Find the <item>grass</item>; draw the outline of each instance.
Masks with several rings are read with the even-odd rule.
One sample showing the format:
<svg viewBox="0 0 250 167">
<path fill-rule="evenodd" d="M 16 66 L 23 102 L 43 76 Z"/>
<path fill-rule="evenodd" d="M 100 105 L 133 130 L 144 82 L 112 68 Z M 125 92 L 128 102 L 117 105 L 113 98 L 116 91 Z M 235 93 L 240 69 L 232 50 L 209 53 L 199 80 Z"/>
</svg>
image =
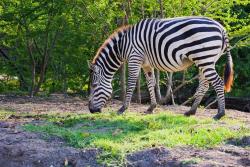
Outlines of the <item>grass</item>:
<svg viewBox="0 0 250 167">
<path fill-rule="evenodd" d="M 99 158 L 100 162 L 104 163 L 108 166 L 123 166 L 125 162 L 125 156 L 129 153 L 143 149 L 158 146 L 174 147 L 179 146 L 190 146 L 202 148 L 207 148 L 215 146 L 222 143 L 231 138 L 239 138 L 250 134 L 250 129 L 245 126 L 240 120 L 232 120 L 225 118 L 220 121 L 215 121 L 209 118 L 205 119 L 201 119 L 196 117 L 190 117 L 188 118 L 181 115 L 177 115 L 170 112 L 165 112 L 149 115 L 144 115 L 133 113 L 127 113 L 121 116 L 112 111 L 99 114 L 75 114 L 63 113 L 59 114 L 39 115 L 49 122 L 39 126 L 31 124 L 27 124 L 22 127 L 26 130 L 36 132 L 41 132 L 49 136 L 54 135 L 63 138 L 70 145 L 79 148 L 92 148 L 94 147 L 102 149 L 102 153 Z"/>
<path fill-rule="evenodd" d="M 7 118 L 13 114 L 13 111 L 8 110 L 4 109 L 2 109 L 0 108 L 0 121 L 5 121 L 3 120 L 9 119 Z"/>
<path fill-rule="evenodd" d="M 181 166 L 186 166 L 194 164 L 197 164 L 203 160 L 204 159 L 197 157 L 193 157 L 195 158 L 187 159 L 186 159 L 181 162 Z"/>
</svg>

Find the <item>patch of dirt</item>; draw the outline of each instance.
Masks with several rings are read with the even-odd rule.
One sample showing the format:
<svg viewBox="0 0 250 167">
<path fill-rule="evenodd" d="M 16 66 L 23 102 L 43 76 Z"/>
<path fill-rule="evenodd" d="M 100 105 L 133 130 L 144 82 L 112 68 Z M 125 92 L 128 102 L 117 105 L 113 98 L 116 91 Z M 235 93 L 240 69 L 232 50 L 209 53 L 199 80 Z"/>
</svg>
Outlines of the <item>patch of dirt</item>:
<svg viewBox="0 0 250 167">
<path fill-rule="evenodd" d="M 53 167 L 59 167 L 68 165 L 69 166 L 81 167 L 86 166 L 101 166 L 97 162 L 97 157 L 100 151 L 96 149 L 76 149 L 65 145 L 64 142 L 59 139 L 43 140 L 41 135 L 33 133 L 25 132 L 21 130 L 5 128 L 0 128 L 0 163 L 2 167 Z"/>
<path fill-rule="evenodd" d="M 131 167 L 146 167 L 150 166 L 167 167 L 183 166 L 202 167 L 207 167 L 214 166 L 219 167 L 232 166 L 230 167 L 250 166 L 250 149 L 245 149 L 231 145 L 226 145 L 218 147 L 211 149 L 197 149 L 190 147 L 182 147 L 171 149 L 167 149 L 163 147 L 155 148 L 148 149 L 131 154 L 127 156 L 127 161 L 128 159 L 127 165 Z"/>
<path fill-rule="evenodd" d="M 64 97 L 61 95 L 50 97 L 45 98 L 37 97 L 31 98 L 24 96 L 16 96 L 18 97 L 12 96 L 2 96 L 4 95 L 0 96 L 0 107 L 3 108 L 16 111 L 19 112 L 33 112 L 38 113 L 55 112 L 59 111 L 60 112 L 69 112 L 67 111 L 74 112 L 88 112 L 87 108 L 88 104 L 86 99 L 84 100 L 77 97 Z"/>
<path fill-rule="evenodd" d="M 171 152 L 167 149 L 163 147 L 159 147 L 157 148 L 145 149 L 145 150 L 134 153 L 127 156 L 127 166 L 130 167 L 140 167 L 159 166 L 176 166 L 180 165 L 180 162 L 177 160 L 173 158 L 170 159 L 171 155 Z"/>
<path fill-rule="evenodd" d="M 66 146 L 63 140 L 55 137 L 51 138 L 45 140 L 41 134 L 26 132 L 20 129 L 20 125 L 29 122 L 39 125 L 45 123 L 36 115 L 57 112 L 88 113 L 88 100 L 75 97 L 64 97 L 60 95 L 47 98 L 42 98 L 36 97 L 32 99 L 28 97 L 0 96 L 0 108 L 6 109 L 22 113 L 32 113 L 36 116 L 26 116 L 22 117 L 14 115 L 10 115 L 8 119 L 4 121 L 0 121 L 0 166 L 7 167 L 41 167 L 77 166 L 81 167 L 90 166 L 103 166 L 97 163 L 97 158 L 100 154 L 100 150 L 94 149 L 78 149 Z M 127 166 L 135 167 L 140 167 L 157 166 L 161 167 L 188 166 L 238 166 L 250 166 L 250 136 L 246 136 L 241 139 L 231 139 L 224 145 L 211 149 L 198 149 L 190 147 L 182 147 L 171 149 L 163 147 L 158 147 L 147 149 L 127 155 Z M 226 116 L 229 118 L 236 118 L 244 121 L 246 125 L 250 125 L 250 113 L 245 113 L 235 110 L 226 110 Z M 158 106 L 155 112 L 166 111 L 182 114 L 190 109 L 185 106 Z M 198 109 L 196 117 L 212 117 L 216 114 L 217 110 L 213 109 Z M 130 105 L 134 112 L 145 112 L 150 105 L 140 105 L 134 103 Z M 122 104 L 120 101 L 114 100 L 108 103 L 107 107 L 104 111 L 109 109 L 118 110 Z"/>
<path fill-rule="evenodd" d="M 47 113 L 54 112 L 64 112 L 85 113 L 89 113 L 88 104 L 88 99 L 82 99 L 78 97 L 73 97 L 69 96 L 65 97 L 60 94 L 56 94 L 52 96 L 45 98 L 38 97 L 30 98 L 26 96 L 10 96 L 0 95 L 0 108 L 11 110 L 18 112 L 31 112 L 37 114 Z M 250 125 L 250 113 L 245 112 L 241 112 L 237 110 L 230 109 L 226 109 L 226 116 L 230 118 L 234 118 L 239 119 Z M 170 111 L 178 114 L 182 114 L 191 108 L 187 106 L 171 105 L 162 106 L 158 105 L 155 112 L 164 111 Z M 217 109 L 204 109 L 198 108 L 197 112 L 195 116 L 198 117 L 208 118 L 208 117 L 212 118 L 217 113 Z M 104 111 L 110 109 L 117 111 L 122 106 L 122 102 L 117 100 L 113 100 L 108 102 Z M 133 112 L 142 112 L 146 111 L 150 104 L 143 104 L 131 103 L 130 109 L 131 108 Z"/>
</svg>

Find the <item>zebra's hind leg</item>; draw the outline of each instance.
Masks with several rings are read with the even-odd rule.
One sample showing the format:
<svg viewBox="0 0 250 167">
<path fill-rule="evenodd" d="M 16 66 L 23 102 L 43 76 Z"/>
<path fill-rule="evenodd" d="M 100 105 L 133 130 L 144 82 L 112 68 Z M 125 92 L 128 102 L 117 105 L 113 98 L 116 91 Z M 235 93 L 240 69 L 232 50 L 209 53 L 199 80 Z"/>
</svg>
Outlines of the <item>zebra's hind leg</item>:
<svg viewBox="0 0 250 167">
<path fill-rule="evenodd" d="M 136 59 L 130 59 L 128 63 L 128 75 L 129 73 L 128 80 L 128 85 L 126 93 L 126 98 L 124 103 L 122 107 L 118 110 L 117 114 L 121 114 L 129 107 L 131 100 L 133 92 L 135 88 L 138 76 L 141 69 L 141 64 L 142 60 L 138 60 L 137 58 L 139 57 L 133 57 Z"/>
<path fill-rule="evenodd" d="M 223 81 L 220 77 L 216 71 L 214 67 L 212 68 L 205 68 L 202 70 L 205 77 L 212 85 L 216 92 L 218 101 L 218 112 L 213 118 L 216 120 L 218 120 L 225 115 L 225 106 L 224 89 L 224 85 Z"/>
<path fill-rule="evenodd" d="M 195 115 L 195 114 L 200 103 L 205 94 L 209 88 L 209 83 L 205 78 L 202 72 L 200 70 L 199 75 L 199 85 L 194 96 L 195 96 L 195 101 L 194 101 L 190 110 L 184 113 L 185 116 Z"/>
<path fill-rule="evenodd" d="M 146 66 L 143 67 L 144 73 L 146 78 L 149 91 L 150 94 L 151 104 L 150 106 L 145 113 L 148 114 L 149 114 L 153 113 L 154 109 L 155 109 L 157 104 L 155 96 L 155 89 L 154 91 L 155 85 L 155 79 L 154 72 L 153 68 L 152 68 L 148 66 L 144 67 Z"/>
</svg>

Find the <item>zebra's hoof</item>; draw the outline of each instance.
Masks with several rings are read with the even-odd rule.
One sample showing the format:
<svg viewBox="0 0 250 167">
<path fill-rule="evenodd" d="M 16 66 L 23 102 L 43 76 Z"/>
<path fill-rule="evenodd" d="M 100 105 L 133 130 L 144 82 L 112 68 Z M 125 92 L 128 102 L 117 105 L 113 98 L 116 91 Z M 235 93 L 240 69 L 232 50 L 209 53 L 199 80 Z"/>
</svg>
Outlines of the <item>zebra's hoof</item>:
<svg viewBox="0 0 250 167">
<path fill-rule="evenodd" d="M 185 111 L 184 115 L 187 116 L 195 115 L 196 111 L 191 110 L 186 112 Z"/>
<path fill-rule="evenodd" d="M 154 104 L 150 105 L 151 106 L 147 109 L 148 110 L 143 113 L 145 114 L 152 114 L 155 108 L 156 108 L 156 104 Z"/>
<path fill-rule="evenodd" d="M 153 114 L 153 110 L 147 110 L 143 113 L 146 114 Z"/>
<path fill-rule="evenodd" d="M 123 105 L 118 111 L 117 114 L 119 115 L 123 114 L 126 109 Z"/>
<path fill-rule="evenodd" d="M 220 120 L 225 114 L 225 112 L 222 112 L 217 114 L 212 118 L 215 120 Z"/>
</svg>

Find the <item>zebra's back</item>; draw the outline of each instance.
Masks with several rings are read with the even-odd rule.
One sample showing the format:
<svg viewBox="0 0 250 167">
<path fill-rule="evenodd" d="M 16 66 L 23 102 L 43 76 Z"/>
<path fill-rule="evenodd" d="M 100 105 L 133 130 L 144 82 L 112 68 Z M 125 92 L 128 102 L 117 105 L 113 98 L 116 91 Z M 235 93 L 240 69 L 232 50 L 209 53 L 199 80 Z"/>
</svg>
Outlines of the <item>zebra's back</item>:
<svg viewBox="0 0 250 167">
<path fill-rule="evenodd" d="M 211 19 L 203 17 L 180 17 L 182 18 L 164 19 L 145 19 L 141 21 L 132 27 L 131 32 L 133 44 L 135 51 L 145 56 L 145 62 L 158 69 L 164 71 L 179 71 L 184 69 L 194 63 L 199 67 L 207 65 L 214 64 L 218 59 L 222 53 L 225 47 L 224 44 L 224 30 L 222 26 L 217 22 Z"/>
</svg>

